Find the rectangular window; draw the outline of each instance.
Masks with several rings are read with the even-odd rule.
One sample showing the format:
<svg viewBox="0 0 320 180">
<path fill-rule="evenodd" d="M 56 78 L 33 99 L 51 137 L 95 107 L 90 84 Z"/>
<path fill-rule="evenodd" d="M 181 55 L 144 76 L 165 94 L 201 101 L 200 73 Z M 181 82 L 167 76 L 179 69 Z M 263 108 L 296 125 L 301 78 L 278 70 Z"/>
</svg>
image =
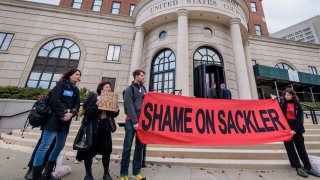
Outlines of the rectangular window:
<svg viewBox="0 0 320 180">
<path fill-rule="evenodd" d="M 135 10 L 135 5 L 131 4 L 130 7 L 130 14 L 128 15 L 133 16 L 134 8 Z"/>
<path fill-rule="evenodd" d="M 260 25 L 255 25 L 256 35 L 261 36 L 262 36 L 262 32 L 261 27 Z"/>
<path fill-rule="evenodd" d="M 7 51 L 12 40 L 14 35 L 11 33 L 4 33 L 0 32 L 0 51 Z"/>
<path fill-rule="evenodd" d="M 108 49 L 107 58 L 108 61 L 119 61 L 120 58 L 121 46 L 117 45 L 109 45 Z"/>
<path fill-rule="evenodd" d="M 82 4 L 82 0 L 74 0 L 73 2 L 73 6 L 71 7 L 75 8 L 80 9 Z"/>
<path fill-rule="evenodd" d="M 92 10 L 98 12 L 100 12 L 102 4 L 102 0 L 94 0 L 93 6 Z"/>
<path fill-rule="evenodd" d="M 317 75 L 318 75 L 316 67 L 310 66 L 309 65 L 309 70 L 310 74 Z"/>
<path fill-rule="evenodd" d="M 121 3 L 119 2 L 114 2 L 113 1 L 112 6 L 111 14 L 120 14 Z"/>
<path fill-rule="evenodd" d="M 257 7 L 255 2 L 251 2 L 251 8 L 252 12 L 257 12 Z"/>
<path fill-rule="evenodd" d="M 257 64 L 256 59 L 255 61 L 253 58 L 252 63 L 253 66 Z"/>
<path fill-rule="evenodd" d="M 116 78 L 106 77 L 102 77 L 102 81 L 100 82 L 109 82 L 111 84 L 112 88 L 112 92 L 114 92 L 116 82 Z"/>
</svg>

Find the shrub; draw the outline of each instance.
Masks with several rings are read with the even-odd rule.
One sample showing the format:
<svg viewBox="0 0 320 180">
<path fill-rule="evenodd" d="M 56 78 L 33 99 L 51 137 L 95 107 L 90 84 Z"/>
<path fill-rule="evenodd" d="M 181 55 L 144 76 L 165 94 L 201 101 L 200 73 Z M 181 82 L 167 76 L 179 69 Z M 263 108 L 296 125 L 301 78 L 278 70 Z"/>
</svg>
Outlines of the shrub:
<svg viewBox="0 0 320 180">
<path fill-rule="evenodd" d="M 13 86 L 3 86 L 5 87 L 0 87 L 0 98 L 11 99 L 21 99 L 32 100 L 36 100 L 40 95 L 44 95 L 48 93 L 48 91 L 47 89 L 37 88 L 24 88 Z"/>
</svg>

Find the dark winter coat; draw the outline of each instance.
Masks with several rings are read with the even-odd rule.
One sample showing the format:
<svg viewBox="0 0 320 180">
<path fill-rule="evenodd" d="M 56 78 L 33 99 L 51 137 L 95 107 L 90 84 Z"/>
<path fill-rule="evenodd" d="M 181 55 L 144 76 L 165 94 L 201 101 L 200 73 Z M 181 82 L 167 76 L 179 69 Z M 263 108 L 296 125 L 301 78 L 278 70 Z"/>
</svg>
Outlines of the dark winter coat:
<svg viewBox="0 0 320 180">
<path fill-rule="evenodd" d="M 220 97 L 218 98 L 223 99 L 232 99 L 232 95 L 230 90 L 226 88 L 222 89 L 221 88 L 219 95 Z"/>
<path fill-rule="evenodd" d="M 303 111 L 301 105 L 297 102 L 289 101 L 290 102 L 294 103 L 294 110 L 296 118 L 296 120 L 287 120 L 289 125 L 291 129 L 298 133 L 299 132 L 304 133 L 303 118 Z M 286 118 L 286 116 L 288 101 L 284 101 L 284 102 L 281 103 L 281 108 L 284 115 Z"/>
<path fill-rule="evenodd" d="M 64 82 L 59 82 L 51 91 L 49 104 L 51 107 L 52 112 L 50 116 L 43 126 L 43 130 L 45 130 L 59 132 L 63 129 L 65 129 L 67 134 L 69 132 L 69 128 L 71 123 L 71 119 L 70 121 L 63 121 L 63 117 L 69 108 L 74 115 L 75 116 L 79 109 L 80 105 L 79 89 L 72 83 L 69 81 L 62 81 Z"/>
<path fill-rule="evenodd" d="M 101 117 L 102 111 L 98 109 L 97 102 L 97 95 L 95 94 L 91 94 L 87 99 L 83 105 L 83 107 L 85 110 L 85 114 L 83 120 L 85 125 L 86 124 L 90 122 L 92 123 L 92 143 L 91 148 L 87 151 L 78 151 L 77 156 L 76 158 L 79 160 L 83 160 L 87 158 L 91 158 L 98 154 L 103 155 L 110 155 L 112 151 L 112 144 L 111 133 L 110 129 L 109 118 L 114 118 L 118 116 L 119 114 L 119 110 L 117 113 L 111 112 L 107 112 L 107 118 L 105 119 L 101 119 Z"/>
</svg>

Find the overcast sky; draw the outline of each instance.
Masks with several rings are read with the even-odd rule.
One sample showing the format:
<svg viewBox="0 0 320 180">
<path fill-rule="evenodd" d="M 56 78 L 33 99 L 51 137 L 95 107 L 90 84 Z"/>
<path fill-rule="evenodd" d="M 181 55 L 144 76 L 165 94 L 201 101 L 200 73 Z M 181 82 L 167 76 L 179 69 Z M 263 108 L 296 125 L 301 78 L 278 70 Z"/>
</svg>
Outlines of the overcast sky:
<svg viewBox="0 0 320 180">
<path fill-rule="evenodd" d="M 308 19 L 314 16 L 319 15 L 320 15 L 320 0 L 263 0 L 262 3 L 263 1 L 264 10 L 266 19 L 270 34 L 280 30 Z"/>
<path fill-rule="evenodd" d="M 317 15 L 320 15 L 320 0 L 263 0 L 264 11 L 270 34 L 300 22 L 310 18 Z M 42 2 L 52 4 L 59 4 L 60 0 L 27 0 L 29 1 Z"/>
</svg>

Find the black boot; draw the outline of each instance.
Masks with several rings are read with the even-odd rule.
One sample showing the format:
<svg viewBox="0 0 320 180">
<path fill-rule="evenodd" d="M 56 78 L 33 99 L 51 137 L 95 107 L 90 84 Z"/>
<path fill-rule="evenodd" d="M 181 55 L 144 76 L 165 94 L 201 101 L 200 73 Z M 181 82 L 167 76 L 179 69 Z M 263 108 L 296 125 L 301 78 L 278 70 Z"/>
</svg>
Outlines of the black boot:
<svg viewBox="0 0 320 180">
<path fill-rule="evenodd" d="M 104 172 L 103 179 L 104 180 L 112 180 L 112 179 L 108 171 L 106 172 Z"/>
<path fill-rule="evenodd" d="M 41 166 L 34 166 L 32 169 L 33 173 L 32 176 L 32 180 L 41 180 L 41 176 L 42 168 Z"/>
<path fill-rule="evenodd" d="M 103 180 L 112 180 L 112 179 L 109 173 L 110 156 L 111 155 L 106 155 L 102 157 L 103 167 L 104 165 L 104 171 Z"/>
<path fill-rule="evenodd" d="M 84 178 L 84 180 L 94 180 L 94 178 L 93 177 L 91 173 L 91 175 L 87 174 L 86 175 Z"/>
<path fill-rule="evenodd" d="M 53 170 L 55 166 L 55 162 L 53 161 L 48 161 L 43 171 L 42 172 L 42 180 L 53 180 L 55 179 L 52 175 Z"/>
<path fill-rule="evenodd" d="M 32 173 L 33 175 L 32 167 L 29 167 L 28 171 L 27 172 L 24 177 L 26 180 L 32 180 Z"/>
</svg>

